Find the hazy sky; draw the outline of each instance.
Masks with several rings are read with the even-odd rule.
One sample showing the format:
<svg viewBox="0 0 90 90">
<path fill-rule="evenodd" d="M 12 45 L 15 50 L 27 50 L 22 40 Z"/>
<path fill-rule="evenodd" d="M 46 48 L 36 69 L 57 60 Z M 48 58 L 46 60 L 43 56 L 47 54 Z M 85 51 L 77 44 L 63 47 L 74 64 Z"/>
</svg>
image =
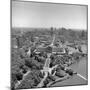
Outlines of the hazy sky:
<svg viewBox="0 0 90 90">
<path fill-rule="evenodd" d="M 68 5 L 62 4 L 57 4 L 43 3 L 27 2 L 23 2 L 13 1 L 12 4 L 12 27 L 57 27 L 55 28 L 63 27 L 68 28 L 83 29 L 87 29 L 87 7 L 85 6 Z"/>
</svg>

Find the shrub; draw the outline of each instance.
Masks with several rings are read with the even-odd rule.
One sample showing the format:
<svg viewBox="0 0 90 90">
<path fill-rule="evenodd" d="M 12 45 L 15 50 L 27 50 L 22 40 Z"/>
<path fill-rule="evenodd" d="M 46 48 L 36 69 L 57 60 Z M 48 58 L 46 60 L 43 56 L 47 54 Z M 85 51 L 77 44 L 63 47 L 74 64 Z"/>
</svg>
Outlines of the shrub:
<svg viewBox="0 0 90 90">
<path fill-rule="evenodd" d="M 55 81 L 56 80 L 54 76 L 50 75 L 48 77 L 50 80 Z"/>
<path fill-rule="evenodd" d="M 73 74 L 73 70 L 71 69 L 67 69 L 66 72 L 67 73 L 72 76 Z"/>
<path fill-rule="evenodd" d="M 19 73 L 16 73 L 16 77 L 18 81 L 22 80 L 23 78 L 23 74 Z"/>
</svg>

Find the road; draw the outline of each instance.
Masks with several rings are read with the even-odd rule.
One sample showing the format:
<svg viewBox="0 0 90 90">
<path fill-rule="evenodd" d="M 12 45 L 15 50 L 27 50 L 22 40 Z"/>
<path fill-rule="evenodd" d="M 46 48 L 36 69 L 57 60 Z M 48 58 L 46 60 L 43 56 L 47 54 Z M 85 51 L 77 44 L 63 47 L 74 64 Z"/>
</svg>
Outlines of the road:
<svg viewBox="0 0 90 90">
<path fill-rule="evenodd" d="M 49 68 L 50 61 L 51 59 L 50 60 L 51 53 L 48 53 L 47 56 L 47 58 L 43 68 L 44 69 L 40 71 L 45 74 L 43 79 L 41 81 L 37 86 L 37 87 L 41 87 L 45 84 L 42 82 L 44 82 L 48 75 L 48 73 L 51 74 L 51 72 L 55 67 L 56 69 L 56 66 L 52 68 Z M 53 46 L 53 44 L 55 39 L 55 35 L 54 34 L 53 39 L 50 45 L 52 48 Z"/>
</svg>

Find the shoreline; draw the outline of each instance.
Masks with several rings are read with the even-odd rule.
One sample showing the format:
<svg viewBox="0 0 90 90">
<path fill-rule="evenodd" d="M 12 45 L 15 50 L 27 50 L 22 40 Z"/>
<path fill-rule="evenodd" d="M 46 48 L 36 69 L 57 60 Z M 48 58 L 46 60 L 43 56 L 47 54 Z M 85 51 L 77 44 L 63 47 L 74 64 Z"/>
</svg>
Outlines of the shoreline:
<svg viewBox="0 0 90 90">
<path fill-rule="evenodd" d="M 87 84 L 87 81 L 88 81 L 86 77 L 87 77 L 87 75 L 85 76 L 76 70 L 77 71 L 77 74 L 75 74 L 73 76 L 71 76 L 65 79 L 59 80 L 57 82 L 54 82 L 49 86 L 52 87 L 53 84 L 55 87 L 56 83 L 61 82 L 61 86 L 63 81 L 63 85 L 65 85 L 66 86 L 66 83 L 68 83 L 69 82 L 69 84 L 68 85 L 71 85 L 72 82 L 72 85 L 74 85 L 74 83 L 85 84 L 86 85 Z M 76 65 L 77 66 L 77 63 L 74 63 L 69 66 L 72 69 L 72 67 L 71 66 Z M 87 61 L 85 59 L 82 60 L 82 59 L 80 61 Z M 60 83 L 59 83 L 59 86 L 60 86 Z M 72 78 L 72 77 L 74 77 Z M 80 67 L 80 66 L 79 66 Z M 78 67 L 77 67 L 78 68 Z M 58 85 L 57 86 L 58 86 Z"/>
</svg>

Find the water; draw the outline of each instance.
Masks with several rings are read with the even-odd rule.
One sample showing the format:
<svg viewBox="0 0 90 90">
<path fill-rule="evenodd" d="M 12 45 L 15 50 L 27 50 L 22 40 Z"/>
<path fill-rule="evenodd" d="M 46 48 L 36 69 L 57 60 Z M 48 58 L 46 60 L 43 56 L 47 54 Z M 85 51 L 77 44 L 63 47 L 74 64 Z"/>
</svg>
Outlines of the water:
<svg viewBox="0 0 90 90">
<path fill-rule="evenodd" d="M 86 81 L 87 77 L 87 58 L 82 58 L 80 61 L 70 66 L 70 68 L 71 68 L 79 74 L 77 75 L 75 75 L 69 79 L 66 80 L 61 82 L 55 83 L 57 84 L 51 85 L 55 87 L 56 86 L 60 86 L 73 85 L 83 85 L 87 84 L 87 79 Z"/>
<path fill-rule="evenodd" d="M 77 63 L 70 66 L 70 68 L 71 68 L 78 73 L 86 78 L 87 78 L 87 57 L 86 57 L 84 58 L 83 58 L 78 62 Z"/>
</svg>

